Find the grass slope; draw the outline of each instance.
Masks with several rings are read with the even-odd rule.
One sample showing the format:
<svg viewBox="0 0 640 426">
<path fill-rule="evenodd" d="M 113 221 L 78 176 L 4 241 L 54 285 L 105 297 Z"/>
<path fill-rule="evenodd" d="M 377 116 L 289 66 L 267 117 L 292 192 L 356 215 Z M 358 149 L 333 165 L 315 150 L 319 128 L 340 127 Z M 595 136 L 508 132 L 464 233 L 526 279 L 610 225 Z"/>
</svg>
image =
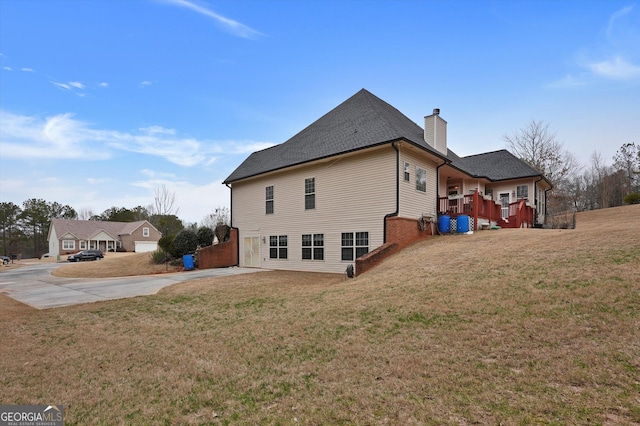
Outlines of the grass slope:
<svg viewBox="0 0 640 426">
<path fill-rule="evenodd" d="M 32 310 L 1 296 L 0 401 L 5 404 L 58 403 L 66 407 L 66 424 L 602 424 L 639 424 L 640 416 L 640 205 L 579 214 L 577 230 L 539 230 L 521 229 L 479 232 L 472 235 L 439 237 L 411 246 L 369 273 L 352 280 L 329 274 L 275 272 L 193 281 L 169 287 L 158 295 L 43 311 Z"/>
</svg>

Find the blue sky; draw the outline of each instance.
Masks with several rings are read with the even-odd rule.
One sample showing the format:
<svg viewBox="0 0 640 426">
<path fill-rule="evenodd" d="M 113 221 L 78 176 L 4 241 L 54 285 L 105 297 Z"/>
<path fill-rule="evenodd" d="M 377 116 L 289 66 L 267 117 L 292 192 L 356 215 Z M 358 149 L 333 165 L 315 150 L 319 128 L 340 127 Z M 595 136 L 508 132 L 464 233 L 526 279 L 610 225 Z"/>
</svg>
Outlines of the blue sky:
<svg viewBox="0 0 640 426">
<path fill-rule="evenodd" d="M 640 141 L 640 1 L 359 1 L 69 0 L 0 0 L 0 201 L 19 203 L 34 197 L 100 213 L 113 206 L 130 208 L 153 203 L 154 189 L 164 185 L 175 194 L 181 219 L 198 223 L 218 206 L 229 206 L 229 190 L 221 183 L 252 151 L 283 142 L 364 87 L 420 124 L 437 107 L 448 124 L 448 146 L 461 156 L 506 148 L 503 136 L 526 126 L 531 119 L 544 120 L 556 132 L 558 140 L 586 166 L 595 150 L 608 162 L 621 144 Z"/>
</svg>

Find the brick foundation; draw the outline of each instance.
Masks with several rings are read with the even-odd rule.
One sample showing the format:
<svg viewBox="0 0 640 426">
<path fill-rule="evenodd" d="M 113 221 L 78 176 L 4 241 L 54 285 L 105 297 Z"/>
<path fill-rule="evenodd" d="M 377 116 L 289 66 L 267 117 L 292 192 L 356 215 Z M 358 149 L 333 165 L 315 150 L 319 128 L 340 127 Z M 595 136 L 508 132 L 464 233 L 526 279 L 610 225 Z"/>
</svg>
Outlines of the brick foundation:
<svg viewBox="0 0 640 426">
<path fill-rule="evenodd" d="M 386 236 L 386 243 L 363 256 L 356 259 L 356 274 L 361 274 L 373 268 L 386 258 L 399 251 L 403 248 L 416 242 L 428 238 L 432 235 L 432 228 L 431 223 L 427 222 L 425 231 L 420 229 L 418 220 L 414 219 L 398 217 L 391 217 L 387 219 Z"/>
<path fill-rule="evenodd" d="M 206 247 L 199 249 L 196 254 L 197 262 L 197 267 L 200 269 L 218 268 L 236 266 L 239 264 L 238 259 L 238 230 L 233 227 L 230 231 L 230 237 L 229 241 Z"/>
<path fill-rule="evenodd" d="M 403 248 L 413 243 L 427 238 L 432 235 L 432 227 L 428 221 L 424 232 L 418 227 L 418 220 L 409 218 L 397 217 L 391 217 L 387 219 L 386 236 L 386 243 L 396 243 L 402 248 Z"/>
</svg>

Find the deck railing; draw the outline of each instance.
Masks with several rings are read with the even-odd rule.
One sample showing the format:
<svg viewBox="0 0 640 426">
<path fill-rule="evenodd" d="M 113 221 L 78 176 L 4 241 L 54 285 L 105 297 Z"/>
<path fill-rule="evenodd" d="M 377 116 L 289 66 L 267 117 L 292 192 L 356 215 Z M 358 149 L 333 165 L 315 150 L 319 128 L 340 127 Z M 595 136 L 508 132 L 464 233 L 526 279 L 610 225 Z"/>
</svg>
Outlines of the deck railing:
<svg viewBox="0 0 640 426">
<path fill-rule="evenodd" d="M 490 222 L 498 222 L 502 219 L 511 226 L 520 227 L 524 224 L 527 226 L 533 226 L 534 214 L 534 208 L 528 205 L 524 199 L 519 200 L 508 205 L 508 218 L 502 218 L 502 204 L 491 199 L 486 199 L 476 192 L 472 194 L 439 198 L 438 209 L 440 215 L 448 215 L 452 217 L 456 217 L 460 215 L 467 215 L 474 218 L 474 224 L 477 230 L 479 221 L 477 219 L 484 219 Z"/>
</svg>

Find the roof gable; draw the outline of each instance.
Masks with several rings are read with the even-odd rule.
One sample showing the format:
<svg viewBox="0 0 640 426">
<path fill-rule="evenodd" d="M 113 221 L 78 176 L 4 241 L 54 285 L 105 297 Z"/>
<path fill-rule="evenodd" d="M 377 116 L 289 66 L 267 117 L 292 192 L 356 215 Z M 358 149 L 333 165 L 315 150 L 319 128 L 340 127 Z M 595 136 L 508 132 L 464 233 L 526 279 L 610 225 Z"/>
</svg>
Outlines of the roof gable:
<svg viewBox="0 0 640 426">
<path fill-rule="evenodd" d="M 442 157 L 442 155 L 424 142 L 424 130 L 395 108 L 364 89 L 360 91 L 282 144 L 251 154 L 223 183 L 228 183 L 267 172 L 345 153 L 404 139 L 417 145 L 437 156 Z"/>
</svg>

